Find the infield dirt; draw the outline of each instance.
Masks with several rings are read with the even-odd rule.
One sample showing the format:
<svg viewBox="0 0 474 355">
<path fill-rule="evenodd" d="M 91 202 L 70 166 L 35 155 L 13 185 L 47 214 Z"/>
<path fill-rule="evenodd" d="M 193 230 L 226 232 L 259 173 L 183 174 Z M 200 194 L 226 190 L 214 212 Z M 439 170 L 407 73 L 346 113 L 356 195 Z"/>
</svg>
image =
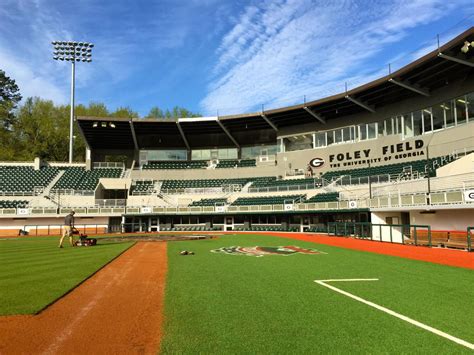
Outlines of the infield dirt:
<svg viewBox="0 0 474 355">
<path fill-rule="evenodd" d="M 159 348 L 162 334 L 164 291 L 167 268 L 167 244 L 163 242 L 143 242 L 136 244 L 81 285 L 37 315 L 0 317 L 0 354 L 86 354 L 110 354 L 125 353 L 156 354 Z"/>
</svg>

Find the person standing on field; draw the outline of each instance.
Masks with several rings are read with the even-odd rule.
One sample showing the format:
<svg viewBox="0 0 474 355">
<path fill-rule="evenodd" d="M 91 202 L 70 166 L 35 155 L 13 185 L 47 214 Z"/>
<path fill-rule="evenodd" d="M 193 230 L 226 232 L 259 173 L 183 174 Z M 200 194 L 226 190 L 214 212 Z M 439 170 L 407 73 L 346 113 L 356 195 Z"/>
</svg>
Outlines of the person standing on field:
<svg viewBox="0 0 474 355">
<path fill-rule="evenodd" d="M 73 236 L 74 220 L 74 216 L 75 212 L 71 211 L 65 218 L 63 235 L 62 236 L 59 243 L 59 248 L 60 248 L 64 247 L 62 245 L 63 241 L 66 236 L 69 236 L 69 239 L 71 246 L 74 246 Z"/>
</svg>

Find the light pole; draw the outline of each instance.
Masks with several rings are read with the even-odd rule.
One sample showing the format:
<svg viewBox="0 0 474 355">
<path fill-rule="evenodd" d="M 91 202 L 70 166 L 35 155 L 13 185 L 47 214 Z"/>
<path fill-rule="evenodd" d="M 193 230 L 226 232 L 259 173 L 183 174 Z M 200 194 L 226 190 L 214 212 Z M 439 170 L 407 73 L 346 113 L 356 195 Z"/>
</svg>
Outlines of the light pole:
<svg viewBox="0 0 474 355">
<path fill-rule="evenodd" d="M 93 44 L 86 42 L 64 41 L 53 41 L 52 44 L 54 47 L 53 60 L 70 61 L 72 65 L 71 79 L 70 116 L 69 143 L 69 163 L 72 163 L 73 159 L 73 133 L 74 111 L 75 74 L 75 62 L 91 62 Z"/>
</svg>

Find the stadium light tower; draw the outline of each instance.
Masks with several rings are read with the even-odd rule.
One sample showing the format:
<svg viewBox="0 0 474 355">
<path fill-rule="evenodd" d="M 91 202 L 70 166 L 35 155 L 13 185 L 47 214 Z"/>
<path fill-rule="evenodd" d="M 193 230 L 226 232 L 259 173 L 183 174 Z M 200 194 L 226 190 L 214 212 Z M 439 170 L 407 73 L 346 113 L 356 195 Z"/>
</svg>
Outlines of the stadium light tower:
<svg viewBox="0 0 474 355">
<path fill-rule="evenodd" d="M 85 62 L 90 63 L 91 61 L 93 44 L 87 42 L 65 41 L 53 41 L 52 44 L 54 47 L 53 58 L 54 60 L 67 61 L 71 62 L 72 66 L 71 83 L 71 91 L 70 114 L 69 150 L 69 163 L 72 163 L 73 159 L 73 133 L 74 111 L 75 74 L 75 62 Z"/>
</svg>

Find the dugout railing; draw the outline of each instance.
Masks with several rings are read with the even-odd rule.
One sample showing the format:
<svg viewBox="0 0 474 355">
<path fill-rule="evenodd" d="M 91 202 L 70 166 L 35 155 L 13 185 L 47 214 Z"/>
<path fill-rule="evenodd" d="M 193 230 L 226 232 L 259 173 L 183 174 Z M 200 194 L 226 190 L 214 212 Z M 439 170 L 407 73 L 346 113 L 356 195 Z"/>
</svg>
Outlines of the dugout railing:
<svg viewBox="0 0 474 355">
<path fill-rule="evenodd" d="M 376 224 L 369 222 L 329 222 L 327 228 L 328 235 L 349 237 L 353 237 L 362 239 L 366 239 L 374 241 L 386 242 L 403 244 L 424 245 L 432 246 L 431 237 L 431 227 L 428 225 L 392 224 Z M 424 238 L 419 238 L 422 234 Z"/>
<path fill-rule="evenodd" d="M 474 226 L 470 226 L 468 227 L 467 228 L 467 235 L 468 251 L 473 251 L 474 247 L 473 249 L 472 237 L 472 234 L 474 234 Z"/>
<path fill-rule="evenodd" d="M 333 236 L 351 237 L 376 241 L 404 244 L 417 246 L 442 247 L 465 249 L 469 251 L 473 251 L 472 238 L 474 227 L 468 227 L 466 234 L 458 232 L 440 231 L 432 231 L 431 226 L 427 225 L 395 224 L 376 224 L 368 222 L 328 222 L 326 233 Z"/>
</svg>

